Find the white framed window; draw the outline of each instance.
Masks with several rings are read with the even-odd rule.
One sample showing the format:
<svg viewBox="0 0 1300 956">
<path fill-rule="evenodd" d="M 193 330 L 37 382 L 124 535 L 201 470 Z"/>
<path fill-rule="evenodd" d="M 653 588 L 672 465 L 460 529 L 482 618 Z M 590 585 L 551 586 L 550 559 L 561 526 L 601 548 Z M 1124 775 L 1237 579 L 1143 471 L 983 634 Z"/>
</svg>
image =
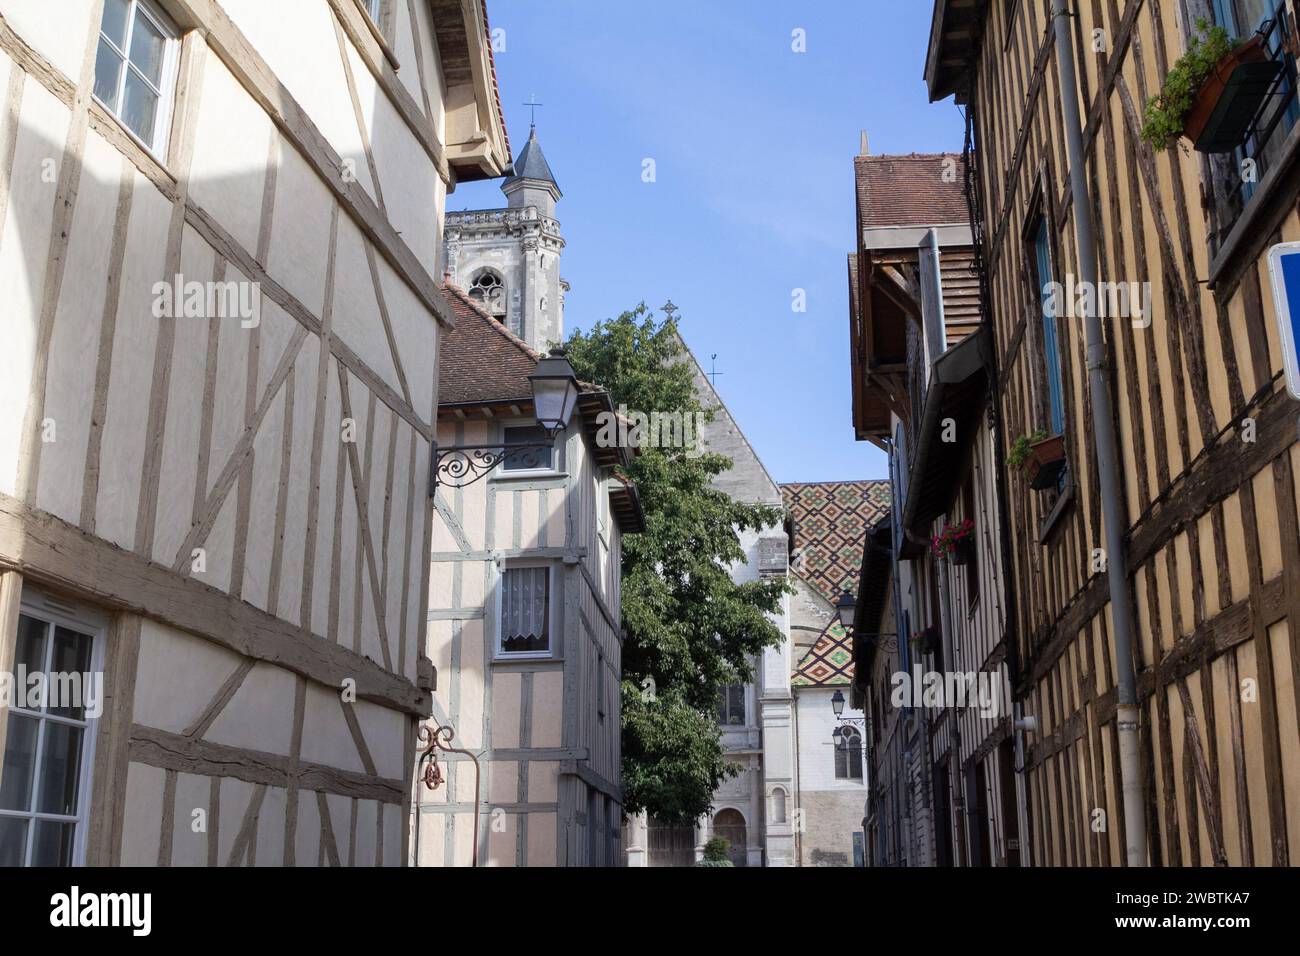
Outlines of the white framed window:
<svg viewBox="0 0 1300 956">
<path fill-rule="evenodd" d="M 498 633 L 497 656 L 511 658 L 550 657 L 552 650 L 552 640 L 555 628 L 553 595 L 554 587 L 554 565 L 541 563 L 507 565 L 501 570 L 498 598 Z"/>
<path fill-rule="evenodd" d="M 107 111 L 117 118 L 136 139 L 158 158 L 165 155 L 175 93 L 177 64 L 179 57 L 179 31 L 167 16 L 150 0 L 105 0 L 95 64 L 94 95 Z"/>
<path fill-rule="evenodd" d="M 11 696 L 0 781 L 0 866 L 70 866 L 83 864 L 89 806 L 95 732 L 102 703 L 103 623 L 90 620 L 38 595 L 25 596 L 19 616 Z M 32 674 L 45 675 L 33 683 Z"/>
<path fill-rule="evenodd" d="M 550 437 L 541 425 L 519 425 L 503 427 L 503 443 L 508 451 L 498 469 L 498 474 L 510 476 L 524 476 L 536 474 L 552 474 L 558 471 L 560 458 L 556 440 Z M 545 445 L 541 447 L 510 451 L 511 447 L 521 445 Z"/>
<path fill-rule="evenodd" d="M 373 22 L 378 26 L 381 24 L 382 6 L 383 0 L 363 0 L 364 7 Z"/>
</svg>

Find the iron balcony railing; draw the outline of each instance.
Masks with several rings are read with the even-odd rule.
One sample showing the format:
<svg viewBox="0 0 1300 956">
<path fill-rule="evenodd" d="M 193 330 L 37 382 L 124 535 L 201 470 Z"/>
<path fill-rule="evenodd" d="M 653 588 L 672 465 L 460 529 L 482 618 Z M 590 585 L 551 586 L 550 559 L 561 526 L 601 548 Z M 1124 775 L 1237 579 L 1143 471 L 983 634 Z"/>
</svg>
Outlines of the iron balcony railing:
<svg viewBox="0 0 1300 956">
<path fill-rule="evenodd" d="M 1232 177 L 1233 187 L 1222 199 L 1215 246 L 1220 244 L 1250 201 L 1260 182 L 1280 157 L 1287 136 L 1300 117 L 1300 103 L 1297 99 L 1297 39 L 1292 30 L 1286 0 L 1280 0 L 1273 9 L 1272 17 L 1261 24 L 1256 32 L 1261 37 L 1269 56 L 1284 65 L 1248 128 L 1245 139 L 1235 154 L 1236 165 L 1241 174 Z"/>
</svg>

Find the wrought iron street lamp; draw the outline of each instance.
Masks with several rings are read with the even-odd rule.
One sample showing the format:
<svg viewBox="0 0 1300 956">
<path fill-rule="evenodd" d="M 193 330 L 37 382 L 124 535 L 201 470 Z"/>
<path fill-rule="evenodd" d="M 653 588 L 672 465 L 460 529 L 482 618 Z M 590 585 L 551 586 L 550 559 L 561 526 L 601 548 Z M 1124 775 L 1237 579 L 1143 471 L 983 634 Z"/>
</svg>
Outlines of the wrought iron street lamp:
<svg viewBox="0 0 1300 956">
<path fill-rule="evenodd" d="M 576 404 L 578 389 L 575 373 L 562 348 L 556 348 L 546 357 L 539 361 L 534 371 L 528 376 L 533 393 L 535 412 L 538 423 L 552 439 L 561 431 L 567 428 Z"/>
<path fill-rule="evenodd" d="M 851 591 L 845 590 L 840 597 L 836 604 L 836 610 L 840 625 L 848 631 L 853 628 L 856 609 L 856 601 Z"/>
<path fill-rule="evenodd" d="M 866 721 L 865 717 L 860 718 L 844 717 L 843 714 L 846 702 L 846 698 L 841 690 L 836 689 L 831 699 L 831 706 L 838 724 L 847 724 L 865 726 Z"/>
<path fill-rule="evenodd" d="M 526 467 L 540 466 L 553 447 L 556 436 L 567 429 L 575 409 L 578 395 L 578 382 L 573 369 L 560 347 L 538 362 L 529 379 L 537 422 L 546 435 L 547 441 L 437 447 L 431 472 L 429 493 L 432 498 L 439 485 L 460 488 L 474 483 L 503 463 L 521 464 Z"/>
</svg>

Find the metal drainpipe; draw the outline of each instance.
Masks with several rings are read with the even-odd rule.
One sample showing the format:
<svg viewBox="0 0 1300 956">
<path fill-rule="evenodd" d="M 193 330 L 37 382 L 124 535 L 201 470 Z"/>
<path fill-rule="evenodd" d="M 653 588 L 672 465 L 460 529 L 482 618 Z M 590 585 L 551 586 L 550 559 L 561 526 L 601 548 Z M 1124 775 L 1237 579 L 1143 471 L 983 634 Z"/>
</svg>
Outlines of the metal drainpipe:
<svg viewBox="0 0 1300 956">
<path fill-rule="evenodd" d="M 1107 356 L 1099 310 L 1094 309 L 1085 317 L 1086 351 L 1093 420 L 1093 433 L 1101 494 L 1112 627 L 1117 668 L 1117 720 L 1120 772 L 1123 797 L 1127 865 L 1144 866 L 1148 864 L 1145 808 L 1138 734 L 1138 718 L 1131 625 L 1132 616 L 1121 515 L 1122 511 Z M 1052 0 L 1058 72 L 1063 98 L 1064 118 L 1081 281 L 1095 290 L 1097 279 L 1096 254 L 1078 105 L 1076 70 L 1067 0 Z"/>
</svg>

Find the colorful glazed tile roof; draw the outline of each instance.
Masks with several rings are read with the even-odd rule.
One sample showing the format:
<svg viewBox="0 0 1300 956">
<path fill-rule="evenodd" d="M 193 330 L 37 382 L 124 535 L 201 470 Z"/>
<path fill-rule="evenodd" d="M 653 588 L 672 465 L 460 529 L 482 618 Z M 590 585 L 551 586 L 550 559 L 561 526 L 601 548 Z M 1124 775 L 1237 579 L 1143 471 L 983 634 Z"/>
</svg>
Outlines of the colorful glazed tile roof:
<svg viewBox="0 0 1300 956">
<path fill-rule="evenodd" d="M 853 674 L 853 658 L 850 637 L 837 620 L 832 619 L 815 644 L 807 651 L 792 675 L 791 685 L 795 687 L 812 686 L 834 686 L 851 684 Z"/>
<path fill-rule="evenodd" d="M 856 592 L 861 565 L 866 531 L 890 510 L 890 491 L 888 480 L 854 481 L 785 484 L 781 486 L 785 505 L 789 515 L 792 556 L 791 568 L 818 591 L 828 601 L 833 605 L 845 590 Z"/>
</svg>

